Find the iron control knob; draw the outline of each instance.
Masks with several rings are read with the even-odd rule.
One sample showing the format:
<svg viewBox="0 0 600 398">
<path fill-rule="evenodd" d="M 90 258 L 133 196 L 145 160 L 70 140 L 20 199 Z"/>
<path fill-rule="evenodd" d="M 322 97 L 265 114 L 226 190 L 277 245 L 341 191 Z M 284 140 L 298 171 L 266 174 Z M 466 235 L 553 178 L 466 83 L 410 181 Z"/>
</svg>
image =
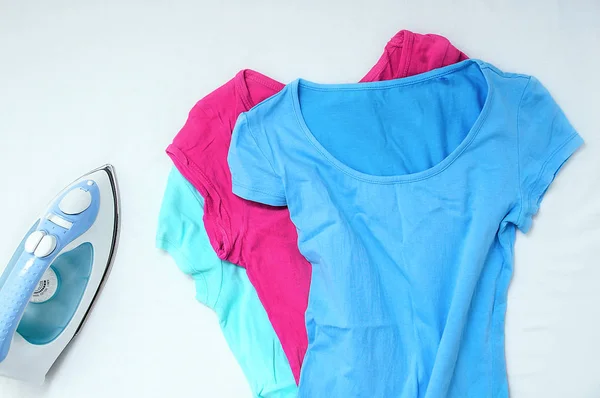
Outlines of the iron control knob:
<svg viewBox="0 0 600 398">
<path fill-rule="evenodd" d="M 27 238 L 24 244 L 24 248 L 25 252 L 29 253 L 33 253 L 36 249 L 42 239 L 45 235 L 46 234 L 42 231 L 37 230 L 31 233 Z"/>
<path fill-rule="evenodd" d="M 33 254 L 40 259 L 49 255 L 53 252 L 57 245 L 57 240 L 55 236 L 51 235 L 44 235 L 41 240 L 37 246 Z"/>
<path fill-rule="evenodd" d="M 61 211 L 66 214 L 70 215 L 74 215 L 79 214 L 86 210 L 90 206 L 92 199 L 90 193 L 81 188 L 75 188 L 69 192 L 63 197 L 58 206 Z"/>
</svg>

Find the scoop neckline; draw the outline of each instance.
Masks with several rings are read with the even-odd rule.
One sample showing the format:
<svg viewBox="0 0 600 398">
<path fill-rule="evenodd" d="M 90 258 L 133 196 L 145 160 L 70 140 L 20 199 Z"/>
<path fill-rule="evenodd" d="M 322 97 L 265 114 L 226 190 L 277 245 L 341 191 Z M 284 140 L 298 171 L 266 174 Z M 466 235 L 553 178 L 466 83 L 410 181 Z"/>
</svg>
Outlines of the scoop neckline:
<svg viewBox="0 0 600 398">
<path fill-rule="evenodd" d="M 418 181 L 432 177 L 442 172 L 456 160 L 472 142 L 484 123 L 490 108 L 493 92 L 493 86 L 484 72 L 481 61 L 474 59 L 468 59 L 458 63 L 413 76 L 385 81 L 342 84 L 323 84 L 311 82 L 300 78 L 290 83 L 290 93 L 296 118 L 300 128 L 306 136 L 309 141 L 326 160 L 339 170 L 352 177 L 362 181 L 383 184 L 388 184 Z M 395 87 L 411 85 L 438 78 L 448 74 L 460 71 L 473 64 L 477 66 L 485 81 L 488 88 L 484 104 L 477 118 L 460 144 L 443 159 L 428 169 L 413 173 L 385 176 L 364 173 L 351 167 L 339 160 L 321 145 L 306 123 L 300 106 L 299 93 L 300 86 L 321 91 L 342 91 L 346 90 L 353 91 L 385 89 Z"/>
</svg>

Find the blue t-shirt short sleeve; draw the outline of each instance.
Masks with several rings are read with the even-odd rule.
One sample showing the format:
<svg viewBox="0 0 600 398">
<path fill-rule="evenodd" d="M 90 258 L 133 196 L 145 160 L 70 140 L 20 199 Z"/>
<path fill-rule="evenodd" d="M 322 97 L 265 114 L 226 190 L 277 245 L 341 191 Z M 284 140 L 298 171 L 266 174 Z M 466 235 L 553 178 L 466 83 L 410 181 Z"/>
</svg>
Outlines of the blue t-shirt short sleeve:
<svg viewBox="0 0 600 398">
<path fill-rule="evenodd" d="M 531 77 L 524 91 L 518 111 L 518 155 L 521 201 L 520 206 L 520 215 L 516 223 L 523 232 L 527 232 L 530 228 L 533 216 L 537 213 L 541 199 L 560 168 L 570 155 L 583 142 L 580 138 L 546 88 L 536 78 Z"/>
<path fill-rule="evenodd" d="M 583 143 L 547 90 L 533 77 L 503 72 L 484 61 L 468 60 L 416 76 L 384 82 L 334 85 L 322 85 L 298 79 L 242 116 L 234 130 L 229 155 L 234 193 L 244 198 L 270 205 L 287 205 L 298 232 L 298 247 L 313 267 L 306 321 L 309 343 L 300 378 L 298 398 L 328 397 L 332 398 L 365 397 L 424 398 L 509 397 L 504 350 L 504 325 L 508 288 L 513 269 L 513 247 L 517 229 L 527 232 L 545 191 L 564 162 Z"/>
<path fill-rule="evenodd" d="M 243 112 L 238 118 L 233 133 L 228 160 L 232 178 L 232 187 L 233 193 L 245 199 L 274 206 L 285 206 L 286 202 L 281 180 L 274 170 L 270 158 L 258 144 L 257 138 L 249 126 L 246 116 Z"/>
</svg>

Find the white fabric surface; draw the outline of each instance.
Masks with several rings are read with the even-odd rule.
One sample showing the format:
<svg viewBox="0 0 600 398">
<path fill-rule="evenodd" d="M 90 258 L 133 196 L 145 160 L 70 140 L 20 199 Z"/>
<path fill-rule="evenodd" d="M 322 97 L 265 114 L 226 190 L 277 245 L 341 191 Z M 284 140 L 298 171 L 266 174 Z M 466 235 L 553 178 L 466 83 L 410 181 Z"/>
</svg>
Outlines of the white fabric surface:
<svg viewBox="0 0 600 398">
<path fill-rule="evenodd" d="M 82 173 L 107 162 L 116 165 L 122 198 L 122 232 L 113 272 L 86 327 L 57 363 L 43 388 L 0 378 L 0 398 L 200 397 L 250 397 L 247 385 L 221 334 L 215 316 L 194 301 L 192 284 L 167 256 L 154 249 L 155 224 L 170 164 L 163 150 L 181 126 L 194 102 L 233 76 L 240 68 L 251 67 L 286 83 L 299 76 L 319 82 L 349 82 L 358 80 L 375 62 L 387 40 L 400 29 L 443 34 L 472 57 L 481 58 L 505 70 L 536 75 L 551 92 L 587 143 L 561 171 L 545 198 L 530 234 L 517 236 L 515 275 L 510 288 L 506 332 L 510 393 L 517 398 L 599 398 L 600 318 L 600 112 L 598 96 L 600 89 L 600 3 L 595 0 L 465 1 L 325 1 L 284 2 L 259 0 L 252 2 L 111 0 L 107 1 L 0 1 L 0 186 L 3 227 L 0 231 L 0 264 L 6 263 L 35 216 L 58 190 Z"/>
</svg>

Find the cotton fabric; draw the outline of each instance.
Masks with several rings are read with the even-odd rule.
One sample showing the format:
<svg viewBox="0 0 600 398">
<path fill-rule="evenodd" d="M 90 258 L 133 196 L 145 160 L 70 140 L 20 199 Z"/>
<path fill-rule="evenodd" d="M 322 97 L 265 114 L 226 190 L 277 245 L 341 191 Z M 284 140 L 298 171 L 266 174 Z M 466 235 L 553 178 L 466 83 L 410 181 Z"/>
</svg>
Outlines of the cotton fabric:
<svg viewBox="0 0 600 398">
<path fill-rule="evenodd" d="M 541 200 L 558 169 L 583 142 L 548 92 L 537 79 L 525 75 L 506 73 L 482 61 L 468 60 L 419 75 L 385 82 L 325 86 L 299 79 L 240 117 L 233 133 L 229 156 L 234 192 L 242 198 L 274 206 L 287 205 L 298 234 L 298 249 L 312 263 L 313 271 L 306 320 L 309 345 L 301 375 L 298 397 L 429 397 L 508 397 L 504 349 L 504 324 L 507 290 L 513 267 L 513 246 L 517 229 L 527 232 Z"/>
<path fill-rule="evenodd" d="M 285 354 L 254 288 L 249 281 L 245 269 L 234 265 L 217 257 L 209 242 L 202 220 L 203 212 L 203 199 L 196 190 L 174 167 L 169 176 L 160 212 L 156 241 L 157 247 L 169 252 L 181 270 L 192 277 L 195 283 L 196 297 L 200 302 L 215 311 L 225 338 L 229 346 L 245 375 L 255 398 L 296 398 L 297 386 Z"/>
<path fill-rule="evenodd" d="M 227 156 L 233 128 L 239 114 L 249 110 L 256 104 L 280 91 L 284 85 L 255 71 L 243 70 L 233 79 L 198 102 L 191 112 L 185 125 L 168 148 L 167 152 L 180 172 L 205 198 L 204 221 L 211 244 L 220 258 L 246 268 L 250 281 L 257 291 L 290 362 L 295 378 L 299 378 L 301 366 L 308 342 L 304 324 L 311 275 L 310 265 L 297 249 L 297 230 L 291 222 L 287 208 L 276 208 L 242 200 L 232 193 L 231 178 L 227 164 Z M 409 76 L 466 59 L 465 55 L 440 36 L 415 34 L 408 31 L 401 31 L 390 40 L 378 62 L 361 81 L 374 81 Z"/>
</svg>

